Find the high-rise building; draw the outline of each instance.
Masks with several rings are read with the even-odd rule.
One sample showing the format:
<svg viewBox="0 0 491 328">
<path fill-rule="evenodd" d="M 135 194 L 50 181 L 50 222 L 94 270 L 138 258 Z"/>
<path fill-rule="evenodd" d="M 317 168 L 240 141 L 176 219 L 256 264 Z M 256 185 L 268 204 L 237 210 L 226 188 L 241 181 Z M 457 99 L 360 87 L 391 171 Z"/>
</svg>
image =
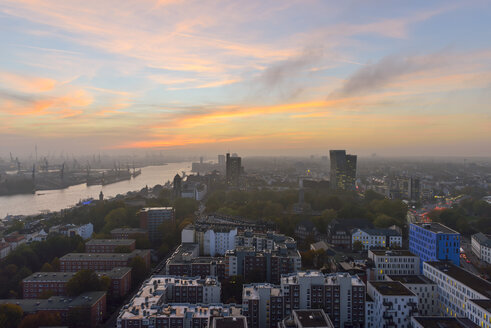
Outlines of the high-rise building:
<svg viewBox="0 0 491 328">
<path fill-rule="evenodd" d="M 355 190 L 356 175 L 357 155 L 352 155 L 346 154 L 346 150 L 330 150 L 330 185 L 331 189 L 336 190 Z"/>
<path fill-rule="evenodd" d="M 456 231 L 436 222 L 430 223 L 411 223 L 409 231 L 409 251 L 420 257 L 420 267 L 422 270 L 423 262 L 428 261 L 449 260 L 458 266 L 460 263 L 460 234 Z"/>
<path fill-rule="evenodd" d="M 226 164 L 225 155 L 220 154 L 219 156 L 218 154 L 218 164 L 220 167 L 224 167 Z"/>
<path fill-rule="evenodd" d="M 174 198 L 178 198 L 181 197 L 182 187 L 182 179 L 179 174 L 176 174 L 173 180 L 173 194 Z"/>
<path fill-rule="evenodd" d="M 151 208 L 144 208 L 139 211 L 138 215 L 140 222 L 140 228 L 146 229 L 148 230 L 149 238 L 151 242 L 158 241 L 161 239 L 161 233 L 159 230 L 159 228 L 165 221 L 174 220 L 174 207 L 153 207 Z"/>
<path fill-rule="evenodd" d="M 229 153 L 227 153 L 226 158 L 226 182 L 228 186 L 238 188 L 240 183 L 240 178 L 242 170 L 241 161 L 241 157 L 236 156 L 232 156 L 231 157 Z"/>
</svg>

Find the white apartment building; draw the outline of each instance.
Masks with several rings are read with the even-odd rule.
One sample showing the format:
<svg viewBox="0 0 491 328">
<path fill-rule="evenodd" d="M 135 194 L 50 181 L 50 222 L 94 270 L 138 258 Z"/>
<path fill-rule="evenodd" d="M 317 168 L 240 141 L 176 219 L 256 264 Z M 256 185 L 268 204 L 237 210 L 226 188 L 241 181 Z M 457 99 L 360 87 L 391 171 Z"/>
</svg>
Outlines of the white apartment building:
<svg viewBox="0 0 491 328">
<path fill-rule="evenodd" d="M 374 311 L 375 303 L 368 293 L 366 296 L 365 305 L 365 323 L 364 327 L 367 328 L 376 328 L 373 326 L 375 322 Z"/>
<path fill-rule="evenodd" d="M 471 240 L 472 250 L 473 252 L 480 260 L 485 262 L 491 264 L 491 239 L 489 236 L 485 235 L 482 233 L 477 233 L 473 235 L 472 234 Z"/>
<path fill-rule="evenodd" d="M 400 233 L 395 230 L 389 229 L 355 229 L 352 233 L 352 245 L 358 241 L 362 243 L 363 249 L 367 250 L 373 248 L 400 247 L 402 247 L 402 237 Z"/>
<path fill-rule="evenodd" d="M 488 300 L 491 296 L 491 283 L 449 262 L 444 262 L 437 261 L 433 262 L 423 262 L 423 272 L 424 276 L 433 281 L 438 285 L 439 303 L 439 310 L 441 315 L 448 316 L 468 317 L 469 313 L 466 308 L 468 305 L 468 300 Z"/>
<path fill-rule="evenodd" d="M 369 317 L 373 322 L 366 322 L 366 327 L 387 327 L 410 328 L 411 316 L 417 315 L 418 311 L 418 297 L 411 291 L 399 282 L 393 281 L 374 281 L 372 282 L 368 282 L 368 293 L 373 300 L 373 315 Z"/>
<path fill-rule="evenodd" d="M 473 328 L 478 328 L 480 327 L 472 323 L 473 322 L 466 318 L 456 317 L 449 317 L 433 316 L 429 317 L 423 316 L 418 316 L 416 317 L 412 317 L 411 320 L 412 328 Z"/>
<path fill-rule="evenodd" d="M 224 256 L 227 251 L 235 249 L 235 239 L 237 235 L 237 228 L 212 228 L 204 230 L 200 229 L 196 230 L 193 225 L 189 225 L 181 231 L 181 241 L 184 243 L 198 243 L 200 246 L 200 255 L 207 256 Z"/>
<path fill-rule="evenodd" d="M 421 275 L 389 275 L 385 277 L 389 281 L 399 281 L 416 295 L 418 296 L 418 311 L 419 315 L 426 316 L 435 316 L 439 314 L 438 307 L 438 288 L 436 283 Z"/>
<path fill-rule="evenodd" d="M 467 317 L 477 325 L 483 328 L 491 328 L 491 300 L 487 299 L 488 300 L 468 300 L 466 308 L 467 313 Z"/>
<path fill-rule="evenodd" d="M 386 275 L 415 275 L 419 274 L 420 266 L 420 261 L 419 257 L 406 250 L 368 250 L 368 258 L 372 260 L 374 264 L 374 271 L 373 278 L 376 280 L 384 280 Z"/>
</svg>

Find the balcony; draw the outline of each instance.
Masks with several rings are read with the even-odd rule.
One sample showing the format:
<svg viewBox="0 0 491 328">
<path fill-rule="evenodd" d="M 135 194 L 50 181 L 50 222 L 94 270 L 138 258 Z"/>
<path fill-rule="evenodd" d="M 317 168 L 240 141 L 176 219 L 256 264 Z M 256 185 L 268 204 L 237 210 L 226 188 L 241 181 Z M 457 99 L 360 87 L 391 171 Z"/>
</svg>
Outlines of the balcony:
<svg viewBox="0 0 491 328">
<path fill-rule="evenodd" d="M 384 312 L 383 315 L 383 319 L 388 320 L 393 320 L 393 316 L 387 312 Z"/>
<path fill-rule="evenodd" d="M 392 307 L 393 305 L 393 303 L 388 301 L 383 301 L 383 305 L 386 307 Z"/>
</svg>

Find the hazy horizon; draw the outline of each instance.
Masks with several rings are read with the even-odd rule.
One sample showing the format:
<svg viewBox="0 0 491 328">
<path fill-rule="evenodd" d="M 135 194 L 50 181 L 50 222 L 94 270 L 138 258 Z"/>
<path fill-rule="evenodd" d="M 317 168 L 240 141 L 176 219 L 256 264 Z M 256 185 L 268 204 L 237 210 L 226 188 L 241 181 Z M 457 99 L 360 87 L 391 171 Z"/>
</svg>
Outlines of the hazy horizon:
<svg viewBox="0 0 491 328">
<path fill-rule="evenodd" d="M 343 149 L 361 156 L 397 157 L 401 156 L 458 157 L 485 157 L 491 155 L 491 27 L 491 10 L 487 1 L 413 1 L 405 3 L 389 1 L 289 1 L 275 2 L 253 1 L 241 2 L 161 0 L 88 2 L 84 1 L 24 0 L 2 0 L 0 4 L 0 38 L 2 45 L 0 56 L 0 156 L 30 156 L 37 145 L 39 154 L 140 154 L 157 151 L 179 156 L 236 152 L 244 156 L 291 156 L 328 155 L 329 149 Z"/>
</svg>

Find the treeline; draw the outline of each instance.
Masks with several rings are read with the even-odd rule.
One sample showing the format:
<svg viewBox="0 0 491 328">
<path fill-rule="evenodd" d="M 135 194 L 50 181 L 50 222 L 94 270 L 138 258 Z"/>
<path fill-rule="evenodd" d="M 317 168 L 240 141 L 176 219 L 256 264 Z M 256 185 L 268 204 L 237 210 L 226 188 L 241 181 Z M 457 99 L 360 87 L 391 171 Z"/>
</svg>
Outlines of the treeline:
<svg viewBox="0 0 491 328">
<path fill-rule="evenodd" d="M 37 271 L 59 271 L 59 258 L 69 252 L 80 251 L 84 251 L 85 246 L 82 238 L 78 236 L 70 237 L 56 235 L 50 237 L 45 241 L 28 244 L 23 244 L 19 246 L 6 257 L 0 264 L 0 298 L 14 298 L 21 297 L 22 293 L 21 280 Z"/>
<path fill-rule="evenodd" d="M 431 220 L 436 222 L 440 222 L 445 225 L 460 232 L 462 234 L 468 236 L 478 232 L 481 232 L 485 234 L 491 234 L 491 204 L 481 199 L 469 198 L 463 200 L 457 205 L 450 209 L 440 209 L 431 211 L 428 215 Z"/>
<path fill-rule="evenodd" d="M 216 192 L 210 195 L 206 203 L 206 212 L 243 217 L 252 220 L 259 220 L 273 222 L 282 233 L 293 235 L 296 225 L 305 220 L 310 220 L 320 233 L 326 233 L 328 223 L 334 219 L 357 218 L 365 218 L 371 221 L 377 227 L 385 228 L 395 224 L 403 228 L 406 223 L 407 205 L 400 200 L 390 200 L 372 191 L 367 192 L 364 198 L 359 197 L 356 193 L 340 193 L 324 190 L 306 190 L 304 200 L 318 215 L 306 215 L 292 214 L 292 208 L 298 201 L 298 192 L 294 190 L 280 191 L 262 190 L 264 191 L 232 191 L 228 192 L 222 191 Z"/>
</svg>

